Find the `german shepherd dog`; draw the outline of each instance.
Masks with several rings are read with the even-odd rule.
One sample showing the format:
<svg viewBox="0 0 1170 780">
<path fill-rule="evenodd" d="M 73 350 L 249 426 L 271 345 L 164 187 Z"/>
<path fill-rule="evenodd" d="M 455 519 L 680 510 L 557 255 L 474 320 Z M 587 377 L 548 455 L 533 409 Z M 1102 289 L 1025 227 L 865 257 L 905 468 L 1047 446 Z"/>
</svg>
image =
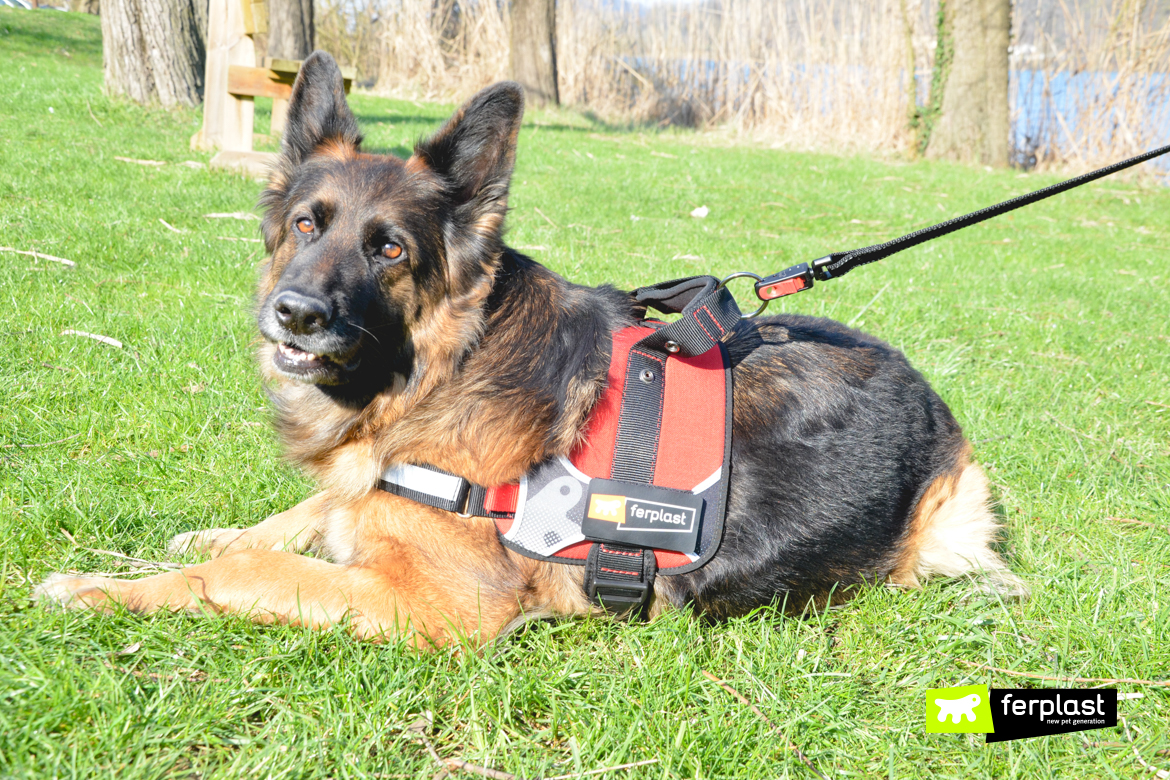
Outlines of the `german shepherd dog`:
<svg viewBox="0 0 1170 780">
<path fill-rule="evenodd" d="M 581 568 L 523 557 L 501 545 L 493 521 L 440 511 L 378 489 L 379 476 L 390 464 L 430 464 L 484 486 L 513 482 L 541 461 L 573 450 L 605 382 L 613 333 L 640 320 L 645 308 L 617 288 L 577 286 L 503 244 L 502 234 L 524 100 L 520 86 L 502 82 L 475 95 L 407 160 L 363 153 L 358 125 L 346 102 L 339 70 L 327 53 L 307 58 L 293 88 L 281 158 L 262 197 L 267 252 L 257 295 L 261 370 L 275 404 L 278 429 L 290 458 L 316 478 L 321 492 L 251 528 L 192 531 L 173 538 L 171 550 L 204 552 L 211 561 L 134 581 L 54 574 L 36 590 L 39 598 L 73 608 L 206 611 L 318 627 L 344 622 L 357 637 L 402 637 L 421 647 L 459 639 L 486 642 L 527 617 L 572 616 L 599 611 L 583 593 Z M 733 377 L 733 438 L 727 511 L 720 551 L 702 569 L 657 578 L 648 614 L 686 605 L 719 620 L 779 601 L 797 613 L 865 582 L 915 587 L 928 575 L 971 576 L 1002 592 L 1021 595 L 1024 587 L 990 546 L 998 530 L 985 477 L 950 410 L 902 354 L 881 341 L 832 321 L 788 314 L 742 322 L 727 342 Z"/>
</svg>

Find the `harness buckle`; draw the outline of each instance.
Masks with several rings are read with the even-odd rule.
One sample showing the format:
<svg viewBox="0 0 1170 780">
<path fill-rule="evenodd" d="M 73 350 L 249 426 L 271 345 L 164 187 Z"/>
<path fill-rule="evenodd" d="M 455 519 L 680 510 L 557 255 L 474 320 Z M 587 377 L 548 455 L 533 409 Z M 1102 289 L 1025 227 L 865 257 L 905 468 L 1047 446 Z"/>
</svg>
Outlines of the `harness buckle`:
<svg viewBox="0 0 1170 780">
<path fill-rule="evenodd" d="M 613 612 L 620 613 L 631 607 L 640 606 L 648 600 L 651 586 L 645 582 L 598 582 L 594 581 L 592 591 L 589 595 L 592 602 L 600 605 Z"/>
<path fill-rule="evenodd" d="M 819 260 L 812 263 L 800 263 L 777 273 L 759 280 L 755 285 L 756 295 L 765 302 L 813 288 L 815 275 L 814 269 Z"/>
<path fill-rule="evenodd" d="M 466 519 L 473 517 L 470 506 L 471 502 L 471 491 L 467 490 L 465 496 L 461 502 L 459 507 L 455 510 L 455 513 L 458 517 Z"/>
<path fill-rule="evenodd" d="M 600 542 L 592 545 L 586 560 L 584 580 L 585 591 L 591 603 L 601 606 L 609 612 L 620 615 L 640 616 L 652 597 L 657 570 L 657 561 L 653 550 L 608 542 Z"/>
</svg>

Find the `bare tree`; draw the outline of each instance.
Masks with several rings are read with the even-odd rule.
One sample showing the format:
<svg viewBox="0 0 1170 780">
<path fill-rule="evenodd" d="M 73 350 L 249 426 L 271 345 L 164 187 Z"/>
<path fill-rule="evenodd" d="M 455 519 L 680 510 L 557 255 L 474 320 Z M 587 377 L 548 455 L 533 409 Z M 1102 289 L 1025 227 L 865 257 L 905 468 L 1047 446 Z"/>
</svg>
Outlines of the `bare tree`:
<svg viewBox="0 0 1170 780">
<path fill-rule="evenodd" d="M 930 132 L 926 153 L 929 158 L 979 162 L 990 165 L 1007 166 L 1009 162 L 1010 127 L 1008 86 L 1009 76 L 1008 48 L 1010 42 L 1011 0 L 942 0 L 937 50 L 941 58 L 946 51 L 952 58 L 942 66 L 949 69 L 938 81 L 942 87 L 941 113 Z"/>
<path fill-rule="evenodd" d="M 510 68 L 512 77 L 525 88 L 528 100 L 536 105 L 559 104 L 555 41 L 556 21 L 555 0 L 513 0 L 511 8 L 510 53 Z"/>
<path fill-rule="evenodd" d="M 296 60 L 305 59 L 314 49 L 315 27 L 313 4 L 312 0 L 268 0 L 268 28 L 266 52 L 268 57 Z"/>
<path fill-rule="evenodd" d="M 168 108 L 181 105 L 194 106 L 202 101 L 205 58 L 205 43 L 199 29 L 197 0 L 100 0 L 105 90 L 110 94 L 124 95 L 141 104 L 157 102 Z"/>
</svg>

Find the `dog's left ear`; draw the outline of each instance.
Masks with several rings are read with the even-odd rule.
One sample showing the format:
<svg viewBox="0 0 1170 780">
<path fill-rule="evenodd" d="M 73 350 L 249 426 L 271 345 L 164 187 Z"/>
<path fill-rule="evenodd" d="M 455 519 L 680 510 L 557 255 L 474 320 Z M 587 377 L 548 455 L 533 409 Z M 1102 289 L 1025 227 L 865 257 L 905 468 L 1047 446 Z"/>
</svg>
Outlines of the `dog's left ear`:
<svg viewBox="0 0 1170 780">
<path fill-rule="evenodd" d="M 439 131 L 415 147 L 415 158 L 440 175 L 446 182 L 455 206 L 462 211 L 470 223 L 493 223 L 497 231 L 506 210 L 508 190 L 514 164 L 517 140 L 524 108 L 523 88 L 515 82 L 501 82 L 479 92 L 460 108 Z"/>
<path fill-rule="evenodd" d="M 314 51 L 302 64 L 293 87 L 289 103 L 286 129 L 283 135 L 282 148 L 286 160 L 296 167 L 325 143 L 332 142 L 357 149 L 362 139 L 357 123 L 346 101 L 342 74 L 334 59 L 325 51 Z"/>
</svg>

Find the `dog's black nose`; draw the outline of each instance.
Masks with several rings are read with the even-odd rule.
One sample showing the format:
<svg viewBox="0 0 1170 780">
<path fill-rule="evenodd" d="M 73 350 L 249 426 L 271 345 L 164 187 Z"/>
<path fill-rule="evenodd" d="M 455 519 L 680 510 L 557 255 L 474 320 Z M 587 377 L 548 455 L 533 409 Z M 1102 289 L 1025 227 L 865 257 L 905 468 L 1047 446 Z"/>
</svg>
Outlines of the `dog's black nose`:
<svg viewBox="0 0 1170 780">
<path fill-rule="evenodd" d="M 273 303 L 276 316 L 281 325 L 293 332 L 306 335 L 317 332 L 328 326 L 333 318 L 333 307 L 326 301 L 290 290 L 285 290 L 278 295 Z"/>
</svg>

